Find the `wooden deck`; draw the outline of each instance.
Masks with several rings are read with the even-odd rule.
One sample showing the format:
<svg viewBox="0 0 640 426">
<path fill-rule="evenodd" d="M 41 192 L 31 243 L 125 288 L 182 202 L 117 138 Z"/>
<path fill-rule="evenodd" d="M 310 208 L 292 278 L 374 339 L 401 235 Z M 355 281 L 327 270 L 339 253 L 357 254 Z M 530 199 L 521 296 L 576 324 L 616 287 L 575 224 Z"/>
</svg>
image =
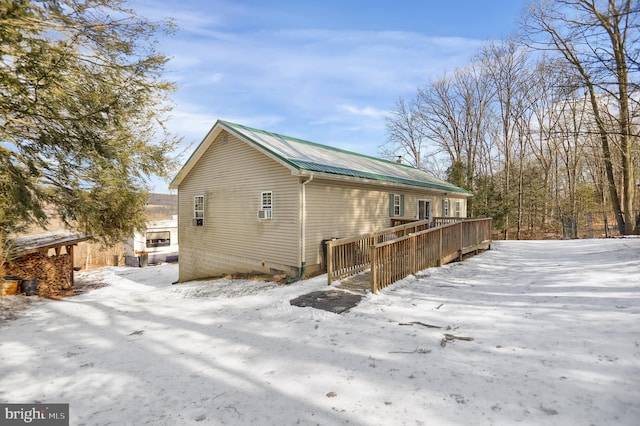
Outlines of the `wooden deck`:
<svg viewBox="0 0 640 426">
<path fill-rule="evenodd" d="M 334 240 L 327 243 L 327 262 L 328 284 L 370 269 L 370 288 L 373 293 L 409 275 L 432 266 L 438 266 L 461 258 L 465 254 L 484 248 L 491 248 L 491 219 L 466 219 L 456 218 L 448 223 L 430 229 L 428 221 L 417 221 L 393 227 L 374 233 L 344 239 Z"/>
<path fill-rule="evenodd" d="M 374 294 L 379 290 L 409 275 L 432 266 L 439 266 L 457 259 L 462 260 L 462 255 L 485 248 L 490 248 L 491 242 L 491 218 L 487 219 L 468 219 L 440 226 L 392 240 L 374 245 L 371 249 L 371 290 Z"/>
<path fill-rule="evenodd" d="M 356 236 L 354 237 L 332 240 L 327 242 L 327 262 L 328 284 L 346 277 L 357 274 L 371 268 L 371 262 L 370 255 L 372 246 L 379 243 L 428 229 L 430 225 L 429 221 L 424 220 L 422 221 L 414 221 L 384 229 L 380 231 Z"/>
</svg>

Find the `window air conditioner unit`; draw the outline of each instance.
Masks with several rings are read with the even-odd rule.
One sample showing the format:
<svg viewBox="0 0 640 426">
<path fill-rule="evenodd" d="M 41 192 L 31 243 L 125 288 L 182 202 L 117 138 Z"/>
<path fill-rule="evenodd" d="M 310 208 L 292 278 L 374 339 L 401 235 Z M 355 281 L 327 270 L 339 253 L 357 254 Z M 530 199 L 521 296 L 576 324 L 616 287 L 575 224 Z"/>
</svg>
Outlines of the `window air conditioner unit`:
<svg viewBox="0 0 640 426">
<path fill-rule="evenodd" d="M 258 219 L 272 219 L 272 210 L 268 209 L 264 209 L 262 210 L 258 210 Z"/>
<path fill-rule="evenodd" d="M 192 222 L 192 225 L 195 226 L 203 226 L 204 222 L 204 219 L 202 218 L 194 218 Z"/>
</svg>

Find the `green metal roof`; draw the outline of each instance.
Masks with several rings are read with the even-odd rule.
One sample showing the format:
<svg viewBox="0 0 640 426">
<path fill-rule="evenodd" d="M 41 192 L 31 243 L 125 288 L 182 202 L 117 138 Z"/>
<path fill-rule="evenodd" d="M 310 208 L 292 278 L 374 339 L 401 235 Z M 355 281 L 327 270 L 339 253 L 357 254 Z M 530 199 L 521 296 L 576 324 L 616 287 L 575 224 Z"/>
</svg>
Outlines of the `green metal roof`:
<svg viewBox="0 0 640 426">
<path fill-rule="evenodd" d="M 364 179 L 390 184 L 405 185 L 442 191 L 470 195 L 468 191 L 440 179 L 427 172 L 408 165 L 348 151 L 284 135 L 250 127 L 222 120 L 218 120 L 209 133 L 173 181 L 170 186 L 175 188 L 212 142 L 212 136 L 222 129 L 226 130 L 267 153 L 290 168 L 303 172 L 312 172 L 344 177 Z"/>
<path fill-rule="evenodd" d="M 431 181 L 428 182 L 402 178 L 398 177 L 393 177 L 345 168 L 313 163 L 302 161 L 293 161 L 294 164 L 303 170 L 340 175 L 395 183 L 399 183 L 407 185 L 441 190 L 445 191 L 460 192 L 461 189 L 445 182 L 445 184 L 441 184 Z"/>
<path fill-rule="evenodd" d="M 426 171 L 404 164 L 352 152 L 284 135 L 225 121 L 220 120 L 219 123 L 229 128 L 232 132 L 267 151 L 287 164 L 299 170 L 337 175 L 426 188 L 442 191 L 469 194 L 469 192 L 452 184 L 437 178 Z"/>
</svg>

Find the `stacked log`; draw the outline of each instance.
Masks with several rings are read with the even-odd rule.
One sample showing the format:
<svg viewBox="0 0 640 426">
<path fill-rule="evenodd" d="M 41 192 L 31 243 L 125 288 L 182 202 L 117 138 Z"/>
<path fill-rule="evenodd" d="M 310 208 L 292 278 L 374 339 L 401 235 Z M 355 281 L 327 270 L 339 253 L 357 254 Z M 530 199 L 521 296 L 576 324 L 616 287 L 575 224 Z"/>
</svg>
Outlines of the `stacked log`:
<svg viewBox="0 0 640 426">
<path fill-rule="evenodd" d="M 8 276 L 16 276 L 23 280 L 38 278 L 38 295 L 42 297 L 48 297 L 57 298 L 61 296 L 67 295 L 72 292 L 73 284 L 73 264 L 71 256 L 65 253 L 49 257 L 47 252 L 39 251 L 38 252 L 30 253 L 5 264 L 4 267 L 4 274 Z"/>
</svg>

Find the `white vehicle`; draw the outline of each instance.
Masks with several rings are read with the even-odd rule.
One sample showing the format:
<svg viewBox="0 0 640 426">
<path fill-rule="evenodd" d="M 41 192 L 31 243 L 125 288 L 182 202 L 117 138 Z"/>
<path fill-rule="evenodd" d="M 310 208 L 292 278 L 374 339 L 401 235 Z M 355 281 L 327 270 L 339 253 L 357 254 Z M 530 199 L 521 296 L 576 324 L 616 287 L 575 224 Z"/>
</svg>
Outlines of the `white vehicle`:
<svg viewBox="0 0 640 426">
<path fill-rule="evenodd" d="M 174 219 L 153 221 L 147 222 L 147 230 L 143 233 L 136 232 L 133 238 L 128 240 L 125 246 L 125 256 L 127 264 L 133 266 L 146 266 L 146 264 L 155 264 L 170 261 L 176 261 L 178 258 L 178 250 L 177 219 L 174 215 Z"/>
</svg>

